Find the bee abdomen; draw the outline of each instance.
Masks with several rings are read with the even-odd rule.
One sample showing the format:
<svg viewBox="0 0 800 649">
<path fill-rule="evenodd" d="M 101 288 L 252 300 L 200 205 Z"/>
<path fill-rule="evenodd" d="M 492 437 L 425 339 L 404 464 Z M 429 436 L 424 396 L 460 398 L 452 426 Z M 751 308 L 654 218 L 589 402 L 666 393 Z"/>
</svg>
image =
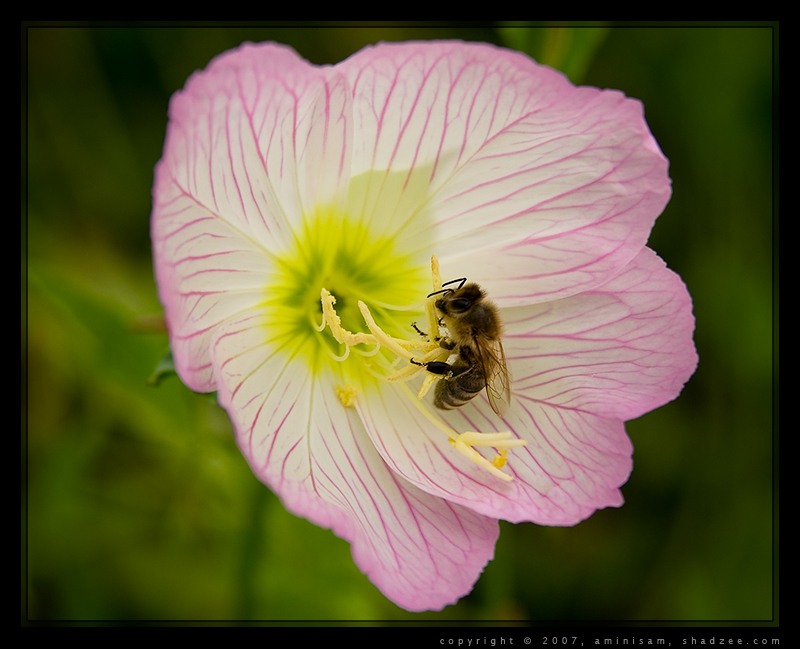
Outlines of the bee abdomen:
<svg viewBox="0 0 800 649">
<path fill-rule="evenodd" d="M 442 379 L 437 383 L 434 401 L 436 408 L 448 410 L 460 407 L 467 403 L 485 388 L 486 384 L 485 378 L 477 371 L 469 371 L 449 379 Z"/>
</svg>

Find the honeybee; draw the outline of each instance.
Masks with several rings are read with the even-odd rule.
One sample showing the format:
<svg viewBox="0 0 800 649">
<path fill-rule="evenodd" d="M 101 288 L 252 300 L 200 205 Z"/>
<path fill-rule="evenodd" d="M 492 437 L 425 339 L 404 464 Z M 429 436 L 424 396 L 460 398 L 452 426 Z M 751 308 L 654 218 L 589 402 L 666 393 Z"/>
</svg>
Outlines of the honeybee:
<svg viewBox="0 0 800 649">
<path fill-rule="evenodd" d="M 448 288 L 429 294 L 429 298 L 440 293 L 442 297 L 436 300 L 434 304 L 450 336 L 440 341 L 440 346 L 454 352 L 447 362 L 429 362 L 425 364 L 428 371 L 443 377 L 437 384 L 434 401 L 436 407 L 447 410 L 462 406 L 471 400 L 485 388 L 492 410 L 500 416 L 504 415 L 510 402 L 510 379 L 501 339 L 502 327 L 497 308 L 492 302 L 486 299 L 486 293 L 475 283 L 466 284 L 466 277 L 444 283 L 443 287 L 460 281 L 457 289 Z"/>
</svg>

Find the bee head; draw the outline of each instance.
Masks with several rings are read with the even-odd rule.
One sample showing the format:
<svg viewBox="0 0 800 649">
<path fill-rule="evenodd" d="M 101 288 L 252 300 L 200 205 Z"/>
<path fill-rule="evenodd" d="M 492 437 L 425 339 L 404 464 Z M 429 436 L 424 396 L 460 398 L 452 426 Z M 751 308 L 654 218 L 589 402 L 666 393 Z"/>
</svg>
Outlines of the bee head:
<svg viewBox="0 0 800 649">
<path fill-rule="evenodd" d="M 436 307 L 443 315 L 458 314 L 462 314 L 467 312 L 485 296 L 484 292 L 477 284 L 471 283 L 454 290 L 449 289 L 444 292 L 444 296 L 435 302 Z"/>
</svg>

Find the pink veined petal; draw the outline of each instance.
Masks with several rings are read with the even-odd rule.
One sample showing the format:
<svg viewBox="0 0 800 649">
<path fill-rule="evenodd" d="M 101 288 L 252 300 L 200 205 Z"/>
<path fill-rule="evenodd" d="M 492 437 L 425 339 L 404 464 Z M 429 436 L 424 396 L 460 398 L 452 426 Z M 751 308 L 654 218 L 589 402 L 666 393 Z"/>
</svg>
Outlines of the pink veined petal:
<svg viewBox="0 0 800 649">
<path fill-rule="evenodd" d="M 698 359 L 693 342 L 694 321 L 691 298 L 683 282 L 652 250 L 645 248 L 618 275 L 594 290 L 559 301 L 504 311 L 506 353 L 515 369 L 514 391 L 559 408 L 590 412 L 600 416 L 629 420 L 655 409 L 676 398 L 696 368 Z"/>
<path fill-rule="evenodd" d="M 382 44 L 364 49 L 337 66 L 353 86 L 354 127 L 359 136 L 353 147 L 353 174 L 369 169 L 412 174 L 421 169 L 427 176 L 429 198 L 415 211 L 398 211 L 382 221 L 411 251 L 420 246 L 436 251 L 449 277 L 470 276 L 476 267 L 481 268 L 481 281 L 491 285 L 496 299 L 503 307 L 565 297 L 598 285 L 616 274 L 644 246 L 654 221 L 666 205 L 671 192 L 666 161 L 646 125 L 641 104 L 618 92 L 573 86 L 562 74 L 538 64 L 524 55 L 485 44 L 446 42 Z"/>
<path fill-rule="evenodd" d="M 492 556 L 499 531 L 497 521 L 419 490 L 391 472 L 375 450 L 353 409 L 344 408 L 333 390 L 333 377 L 312 379 L 305 363 L 264 342 L 264 314 L 251 314 L 222 324 L 212 338 L 212 354 L 221 404 L 228 410 L 235 428 L 238 443 L 256 475 L 276 492 L 289 510 L 335 532 L 351 543 L 355 563 L 387 597 L 410 611 L 438 610 L 467 594 Z"/>
<path fill-rule="evenodd" d="M 527 521 L 551 525 L 574 525 L 597 509 L 623 504 L 619 488 L 630 476 L 632 447 L 623 423 L 675 398 L 696 367 L 697 357 L 691 340 L 694 326 L 690 299 L 683 283 L 651 250 L 645 248 L 620 274 L 596 290 L 548 304 L 504 309 L 506 332 L 503 342 L 513 379 L 511 408 L 502 421 L 493 413 L 484 394 L 457 410 L 436 413 L 458 433 L 470 430 L 485 432 L 508 430 L 529 445 L 510 451 L 506 470 L 515 478 L 508 484 L 451 450 L 444 434 L 427 421 L 399 388 L 383 390 L 382 395 L 359 404 L 359 412 L 379 452 L 392 469 L 422 490 L 472 508 L 478 512 L 516 522 Z"/>
<path fill-rule="evenodd" d="M 518 401 L 502 421 L 493 413 L 485 397 L 480 395 L 469 404 L 451 412 L 438 414 L 458 432 L 477 431 L 484 433 L 509 430 L 514 438 L 527 439 L 529 446 L 511 450 L 504 471 L 515 478 L 512 482 L 503 481 L 456 452 L 449 443 L 445 434 L 430 424 L 400 392 L 387 389 L 381 399 L 371 398 L 359 404 L 359 412 L 379 452 L 389 466 L 401 476 L 428 493 L 470 508 L 482 514 L 514 522 L 532 522 L 544 525 L 575 525 L 598 509 L 623 504 L 619 488 L 630 475 L 632 446 L 625 432 L 623 422 L 582 412 L 562 411 L 545 404 Z M 491 449 L 484 455 L 490 460 L 494 453 Z"/>
<path fill-rule="evenodd" d="M 206 70 L 192 75 L 184 90 L 173 96 L 163 157 L 156 167 L 151 225 L 157 282 L 168 325 L 176 368 L 183 381 L 195 391 L 215 390 L 207 348 L 212 330 L 223 320 L 256 307 L 264 298 L 264 283 L 272 266 L 271 253 L 284 250 L 301 222 L 302 215 L 318 202 L 343 204 L 349 173 L 348 140 L 351 136 L 349 94 L 340 75 L 310 65 L 289 48 L 273 44 L 247 45 L 215 58 Z"/>
<path fill-rule="evenodd" d="M 519 486 L 519 508 L 526 512 L 523 516 L 509 519 L 515 522 L 529 521 L 549 525 L 572 525 L 591 516 L 597 509 L 622 506 L 623 500 L 619 487 L 626 482 L 632 469 L 632 445 L 625 431 L 624 422 L 615 419 L 599 417 L 587 412 L 564 410 L 521 396 L 512 412 L 508 413 L 504 421 L 515 435 L 528 440 L 528 445 L 510 452 L 509 468 Z"/>
</svg>

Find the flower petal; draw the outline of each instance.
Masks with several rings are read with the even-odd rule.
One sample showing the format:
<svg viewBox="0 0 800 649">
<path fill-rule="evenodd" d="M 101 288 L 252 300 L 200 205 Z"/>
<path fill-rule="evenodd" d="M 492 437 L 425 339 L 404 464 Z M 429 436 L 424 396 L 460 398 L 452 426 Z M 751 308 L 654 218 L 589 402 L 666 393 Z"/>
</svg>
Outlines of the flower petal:
<svg viewBox="0 0 800 649">
<path fill-rule="evenodd" d="M 525 304 L 568 296 L 598 285 L 615 275 L 644 245 L 654 222 L 671 194 L 666 161 L 644 121 L 641 103 L 618 92 L 573 86 L 562 74 L 536 63 L 524 55 L 481 43 L 441 42 L 382 44 L 362 50 L 337 66 L 353 86 L 354 125 L 359 137 L 353 152 L 353 175 L 369 170 L 403 171 L 410 178 L 418 168 L 427 172 L 428 195 L 421 196 L 416 212 L 383 214 L 383 223 L 412 251 L 420 246 L 436 251 L 449 276 L 469 276 L 476 266 L 501 305 Z"/>
<path fill-rule="evenodd" d="M 629 420 L 640 416 L 676 398 L 697 367 L 697 356 L 692 339 L 694 328 L 691 297 L 682 281 L 652 250 L 645 248 L 623 271 L 602 286 L 580 295 L 546 304 L 504 311 L 505 348 L 514 369 L 514 391 L 560 408 L 590 412 L 600 416 Z"/>
<path fill-rule="evenodd" d="M 492 555 L 499 532 L 498 523 L 469 509 L 425 493 L 391 472 L 374 448 L 353 409 L 344 407 L 335 394 L 333 377 L 311 378 L 306 364 L 264 343 L 264 314 L 255 313 L 223 324 L 213 335 L 212 351 L 221 404 L 228 410 L 236 432 L 238 443 L 256 475 L 279 494 L 287 509 L 333 531 L 351 543 L 354 560 L 382 592 L 399 605 L 414 611 L 444 608 L 469 592 Z"/>
<path fill-rule="evenodd" d="M 449 443 L 445 434 L 436 428 L 399 392 L 387 389 L 381 399 L 372 398 L 359 405 L 359 412 L 376 447 L 388 465 L 401 476 L 428 493 L 470 508 L 481 514 L 515 522 L 528 521 L 544 525 L 573 525 L 589 516 L 597 509 L 622 504 L 619 488 L 630 474 L 632 446 L 625 432 L 623 422 L 581 412 L 563 411 L 545 404 L 518 400 L 502 421 L 496 417 L 483 394 L 455 411 L 437 414 L 455 430 L 489 432 L 511 431 L 513 437 L 528 440 L 528 446 L 510 450 L 505 471 L 515 479 L 506 483 L 456 452 Z"/>
<path fill-rule="evenodd" d="M 596 290 L 551 303 L 502 310 L 506 327 L 504 342 L 509 368 L 514 378 L 512 407 L 502 421 L 496 418 L 483 394 L 457 410 L 436 414 L 456 431 L 490 432 L 508 430 L 529 445 L 509 451 L 507 469 L 516 479 L 505 483 L 451 450 L 445 435 L 430 423 L 401 387 L 387 387 L 381 396 L 359 404 L 359 412 L 379 452 L 392 469 L 424 491 L 472 508 L 478 512 L 517 522 L 527 520 L 541 524 L 571 525 L 589 516 L 594 510 L 623 503 L 619 488 L 630 474 L 632 447 L 623 423 L 675 398 L 696 367 L 697 358 L 691 338 L 694 325 L 689 296 L 684 285 L 651 250 L 645 248 L 620 274 Z"/>
<path fill-rule="evenodd" d="M 348 140 L 351 136 L 349 95 L 340 74 L 311 66 L 289 48 L 273 44 L 247 45 L 215 58 L 205 71 L 193 74 L 182 91 L 173 95 L 163 157 L 156 167 L 151 224 L 157 282 L 166 317 L 178 373 L 189 387 L 200 392 L 215 389 L 207 350 L 212 329 L 224 319 L 252 308 L 264 300 L 264 288 L 273 252 L 285 250 L 304 213 L 319 202 L 343 204 L 349 175 Z"/>
</svg>

